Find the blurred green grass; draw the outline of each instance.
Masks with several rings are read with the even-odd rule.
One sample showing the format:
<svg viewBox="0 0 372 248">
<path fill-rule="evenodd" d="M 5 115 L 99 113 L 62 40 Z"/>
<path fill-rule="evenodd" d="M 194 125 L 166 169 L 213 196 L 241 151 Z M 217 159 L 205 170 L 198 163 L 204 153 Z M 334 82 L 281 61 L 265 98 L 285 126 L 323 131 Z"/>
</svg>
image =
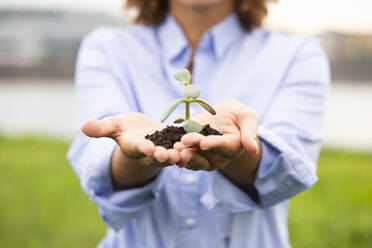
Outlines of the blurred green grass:
<svg viewBox="0 0 372 248">
<path fill-rule="evenodd" d="M 66 160 L 66 154 L 69 143 L 43 138 L 15 138 L 9 139 L 0 137 L 0 190 L 1 208 L 0 215 L 0 247 L 20 247 L 24 248 L 47 247 L 95 247 L 99 241 L 104 235 L 106 227 L 99 217 L 95 206 L 82 191 L 77 178 Z M 349 247 L 372 247 L 372 154 L 355 153 L 327 150 L 321 154 L 319 166 L 319 175 L 321 180 L 311 189 L 295 197 L 291 202 L 290 207 L 291 211 L 289 223 L 292 246 L 296 248 Z"/>
<path fill-rule="evenodd" d="M 69 144 L 52 140 L 31 138 L 15 139 L 8 139 L 0 138 L 0 197 L 1 201 L 0 222 L 0 247 L 8 248 L 19 247 L 25 248 L 32 247 L 51 247 L 55 248 L 64 247 L 95 247 L 105 232 L 105 225 L 99 218 L 95 206 L 82 191 L 77 178 L 66 160 L 66 154 Z"/>
<path fill-rule="evenodd" d="M 365 247 L 372 248 L 372 154 L 344 152 L 331 150 L 324 150 L 320 157 L 318 167 L 318 174 L 320 179 L 314 187 L 307 191 L 293 198 L 290 209 L 290 222 L 289 220 L 291 240 L 293 247 L 309 248 L 318 247 L 335 247 L 340 248 Z"/>
</svg>

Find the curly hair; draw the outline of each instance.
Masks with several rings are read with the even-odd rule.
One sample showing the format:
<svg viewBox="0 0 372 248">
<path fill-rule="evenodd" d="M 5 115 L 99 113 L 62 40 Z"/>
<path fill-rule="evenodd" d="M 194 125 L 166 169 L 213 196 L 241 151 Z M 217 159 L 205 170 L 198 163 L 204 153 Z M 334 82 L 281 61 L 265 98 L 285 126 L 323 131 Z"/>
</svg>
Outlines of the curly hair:
<svg viewBox="0 0 372 248">
<path fill-rule="evenodd" d="M 128 8 L 134 8 L 138 9 L 138 14 L 134 22 L 149 25 L 158 25 L 163 22 L 166 17 L 169 8 L 168 4 L 168 0 L 127 0 L 125 7 Z M 254 28 L 261 26 L 262 22 L 267 13 L 266 3 L 273 0 L 235 0 L 235 10 L 242 26 L 248 31 L 252 30 Z"/>
</svg>

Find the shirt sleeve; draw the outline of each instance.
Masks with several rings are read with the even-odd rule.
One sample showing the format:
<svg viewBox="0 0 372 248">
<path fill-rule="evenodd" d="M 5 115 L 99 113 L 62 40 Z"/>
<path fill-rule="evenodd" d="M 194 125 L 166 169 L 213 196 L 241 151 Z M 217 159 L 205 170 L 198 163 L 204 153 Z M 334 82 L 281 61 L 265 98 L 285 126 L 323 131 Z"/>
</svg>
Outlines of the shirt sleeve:
<svg viewBox="0 0 372 248">
<path fill-rule="evenodd" d="M 275 95 L 261 119 L 258 135 L 262 145 L 262 157 L 255 180 L 255 187 L 258 193 L 259 199 L 258 204 L 254 201 L 244 192 L 220 173 L 214 171 L 210 189 L 202 198 L 206 206 L 212 207 L 220 205 L 231 212 L 238 212 L 247 211 L 259 207 L 269 207 L 275 204 L 288 199 L 312 186 L 318 179 L 316 172 L 316 167 L 323 136 L 323 115 L 325 107 L 325 100 L 329 90 L 330 77 L 328 60 L 317 39 L 310 38 L 305 40 L 300 48 Z"/>
<path fill-rule="evenodd" d="M 117 145 L 116 142 L 108 138 L 90 138 L 79 132 L 68 152 L 67 156 L 69 161 L 80 180 L 83 190 L 87 193 L 91 200 L 97 204 L 101 216 L 106 223 L 115 230 L 119 230 L 137 214 L 148 206 L 156 197 L 160 191 L 162 181 L 160 176 L 146 186 L 140 188 L 125 190 L 117 192 L 113 190 L 110 171 L 110 163 L 113 152 Z M 107 116 L 114 115 L 137 110 L 131 99 L 133 93 L 130 92 L 130 87 L 123 79 L 118 76 L 110 62 L 110 55 L 107 51 L 105 44 L 102 38 L 110 35 L 105 28 L 100 28 L 88 34 L 83 40 L 78 55 L 75 78 L 75 87 L 77 96 L 78 116 L 78 130 L 87 120 L 96 119 L 101 119 Z"/>
</svg>

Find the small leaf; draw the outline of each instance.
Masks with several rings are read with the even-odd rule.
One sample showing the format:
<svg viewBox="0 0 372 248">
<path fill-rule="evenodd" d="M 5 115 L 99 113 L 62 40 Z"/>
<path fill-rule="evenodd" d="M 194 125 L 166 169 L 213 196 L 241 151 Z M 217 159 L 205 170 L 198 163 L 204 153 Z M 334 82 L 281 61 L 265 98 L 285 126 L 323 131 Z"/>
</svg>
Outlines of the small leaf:
<svg viewBox="0 0 372 248">
<path fill-rule="evenodd" d="M 175 120 L 174 123 L 176 124 L 184 122 L 186 120 L 183 118 L 179 118 Z"/>
<path fill-rule="evenodd" d="M 169 105 L 167 109 L 163 115 L 161 119 L 161 122 L 164 122 L 170 115 L 178 106 L 180 103 L 184 101 L 184 99 L 179 99 L 177 100 L 176 100 Z"/>
<path fill-rule="evenodd" d="M 174 78 L 179 81 L 185 84 L 189 82 L 190 82 L 191 76 L 190 72 L 186 69 L 180 69 L 182 70 L 178 70 L 174 75 Z"/>
<path fill-rule="evenodd" d="M 189 133 L 190 132 L 200 132 L 202 130 L 202 126 L 196 122 L 192 120 L 186 120 L 184 127 L 184 130 Z"/>
<path fill-rule="evenodd" d="M 204 101 L 199 99 L 192 99 L 194 100 L 190 100 L 190 102 L 196 102 L 200 105 L 207 111 L 213 115 L 216 115 L 216 111 L 208 104 Z"/>
<path fill-rule="evenodd" d="M 184 89 L 184 94 L 186 97 L 195 99 L 199 97 L 201 93 L 201 88 L 199 86 L 195 85 L 187 85 Z"/>
</svg>

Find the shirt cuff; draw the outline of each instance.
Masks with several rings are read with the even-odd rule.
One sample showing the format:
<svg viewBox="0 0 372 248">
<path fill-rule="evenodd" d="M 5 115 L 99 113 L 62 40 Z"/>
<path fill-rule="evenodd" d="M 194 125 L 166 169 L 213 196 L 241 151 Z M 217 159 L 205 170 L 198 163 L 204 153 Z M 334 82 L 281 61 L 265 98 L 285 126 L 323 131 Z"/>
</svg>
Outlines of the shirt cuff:
<svg viewBox="0 0 372 248">
<path fill-rule="evenodd" d="M 87 147 L 89 156 L 84 158 L 88 160 L 86 162 L 86 166 L 84 166 L 84 170 L 82 172 L 81 181 L 82 187 L 87 193 L 90 198 L 96 195 L 105 195 L 109 194 L 113 192 L 113 188 L 110 169 L 111 159 L 114 151 L 117 145 L 115 141 L 109 138 L 89 138 L 88 149 Z"/>
<path fill-rule="evenodd" d="M 206 191 L 199 200 L 207 209 L 219 209 L 226 212 L 233 213 L 248 211 L 256 207 L 257 203 L 245 192 L 227 178 L 218 170 L 211 172 L 212 176 L 211 181 Z"/>
<path fill-rule="evenodd" d="M 160 194 L 163 183 L 162 176 L 162 172 L 152 181 L 144 186 L 139 188 L 118 191 L 114 191 L 111 176 L 110 166 L 112 155 L 117 145 L 116 142 L 108 138 L 100 138 L 96 139 L 91 139 L 88 146 L 90 157 L 82 177 L 82 185 L 85 190 L 92 201 L 98 205 L 100 214 L 105 223 L 117 231 L 125 225 L 139 212 L 148 205 Z"/>
<path fill-rule="evenodd" d="M 261 126 L 258 128 L 258 136 L 260 139 L 262 147 L 262 155 L 255 181 L 255 186 L 259 195 L 260 207 L 268 207 L 275 204 L 292 197 L 314 185 L 318 179 L 315 173 L 310 169 L 314 167 L 311 161 L 286 143 L 283 139 L 273 132 Z"/>
<path fill-rule="evenodd" d="M 163 175 L 162 170 L 154 180 L 143 187 L 119 191 L 113 192 L 110 194 L 101 196 L 97 195 L 93 196 L 92 200 L 97 203 L 99 207 L 99 211 L 102 218 L 106 224 L 115 230 L 118 231 L 130 221 L 134 217 L 140 212 L 151 204 L 159 195 L 163 186 Z"/>
</svg>

